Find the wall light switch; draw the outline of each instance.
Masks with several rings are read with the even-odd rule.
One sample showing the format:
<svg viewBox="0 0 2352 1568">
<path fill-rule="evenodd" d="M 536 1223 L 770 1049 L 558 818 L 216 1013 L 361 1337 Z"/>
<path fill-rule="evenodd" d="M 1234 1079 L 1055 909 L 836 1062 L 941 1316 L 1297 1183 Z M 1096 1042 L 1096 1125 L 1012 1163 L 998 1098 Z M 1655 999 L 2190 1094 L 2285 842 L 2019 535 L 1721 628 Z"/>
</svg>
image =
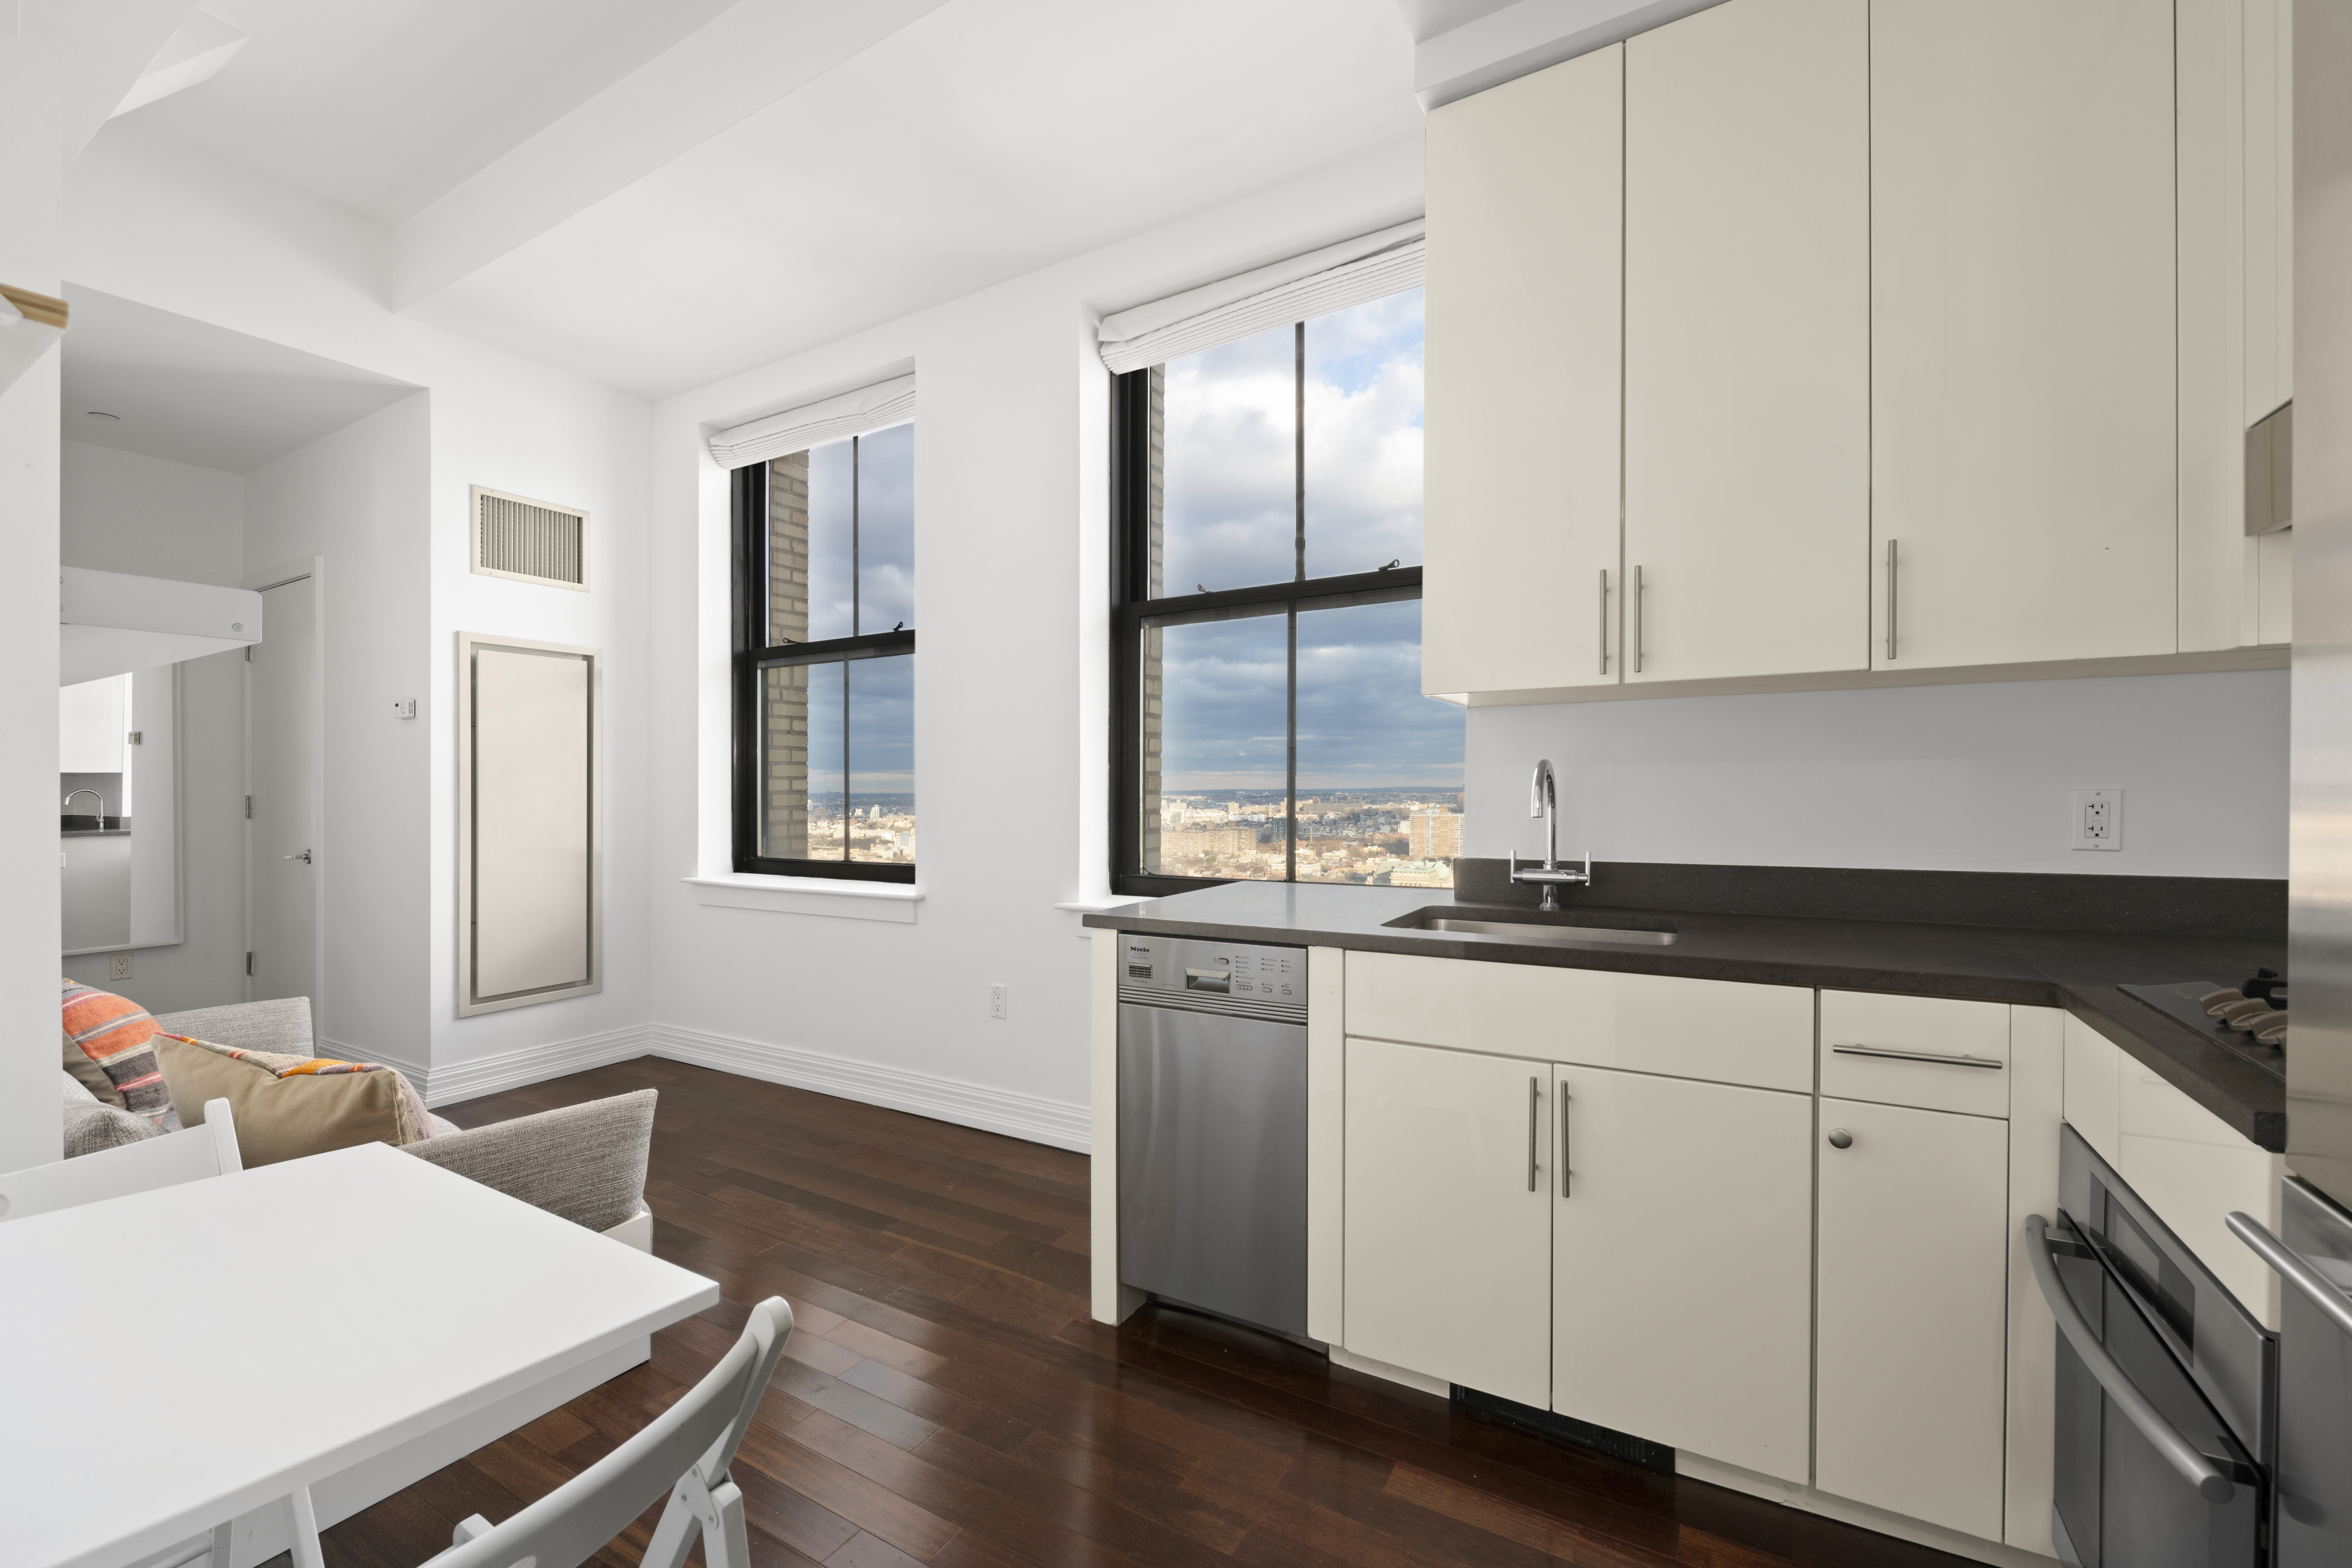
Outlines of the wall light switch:
<svg viewBox="0 0 2352 1568">
<path fill-rule="evenodd" d="M 110 977 L 113 980 L 127 980 L 132 978 L 131 956 L 129 952 L 111 953 L 110 960 Z"/>
<path fill-rule="evenodd" d="M 996 1020 L 1005 1020 L 1009 1018 L 1009 985 L 1003 984 L 991 984 L 989 990 L 989 1011 L 991 1018 Z"/>
<path fill-rule="evenodd" d="M 2077 788 L 2072 792 L 2071 848 L 2076 850 L 2119 851 L 2122 847 L 2122 790 L 2118 788 Z"/>
<path fill-rule="evenodd" d="M 416 718 L 418 710 L 417 700 L 414 698 L 394 700 L 393 705 L 394 716 L 399 720 L 413 720 Z"/>
</svg>

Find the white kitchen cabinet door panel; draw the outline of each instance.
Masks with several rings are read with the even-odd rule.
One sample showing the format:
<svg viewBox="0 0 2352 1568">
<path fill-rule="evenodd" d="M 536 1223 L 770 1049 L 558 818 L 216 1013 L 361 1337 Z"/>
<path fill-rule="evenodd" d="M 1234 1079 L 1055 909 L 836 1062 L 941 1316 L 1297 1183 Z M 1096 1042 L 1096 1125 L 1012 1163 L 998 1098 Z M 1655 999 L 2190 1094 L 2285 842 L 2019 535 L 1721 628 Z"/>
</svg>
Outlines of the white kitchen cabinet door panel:
<svg viewBox="0 0 2352 1568">
<path fill-rule="evenodd" d="M 1561 1068 L 1557 1079 L 1565 1183 L 1554 1172 L 1552 1408 L 1558 1413 L 1801 1484 L 1808 1479 L 1812 1104 L 1810 1096 L 1592 1068 Z"/>
<path fill-rule="evenodd" d="M 2177 645 L 2174 5 L 2168 0 L 1872 0 L 1873 652 L 1875 667 L 1895 669 L 2174 653 Z M 1896 547 L 1890 604 L 1888 546 Z"/>
<path fill-rule="evenodd" d="M 1824 1098 L 1821 1105 L 1815 1486 L 1822 1490 L 1997 1542 L 2003 1531 L 2008 1127 L 2001 1120 Z M 1853 1139 L 1843 1150 L 1828 1142 L 1837 1130 Z"/>
<path fill-rule="evenodd" d="M 1358 1355 L 1539 1407 L 1549 1403 L 1551 1308 L 1550 1072 L 1528 1061 L 1350 1037 L 1348 1042 L 1343 1348 Z"/>
<path fill-rule="evenodd" d="M 1625 561 L 1638 597 L 1629 607 L 1627 680 L 1636 682 L 1868 668 L 1870 129 L 1868 0 L 1734 0 L 1630 38 L 1626 45 Z"/>
<path fill-rule="evenodd" d="M 1811 1089 L 1812 992 L 1801 988 L 1397 954 L 1350 952 L 1347 963 L 1348 1029 L 1353 1035 L 1500 1053 L 1800 1091 Z"/>
<path fill-rule="evenodd" d="M 2063 1019 L 2063 1117 L 2095 1152 L 2112 1165 L 2120 1167 L 2120 1080 L 2125 1058 L 2121 1049 L 2084 1021 L 2068 1013 Z"/>
<path fill-rule="evenodd" d="M 1619 570 L 1623 46 L 1596 51 L 1435 110 L 1426 120 L 1427 237 L 1424 500 L 1423 690 L 1445 694 L 1617 682 L 1612 627 L 1618 594 L 1603 607 L 1602 573 L 1613 585 Z"/>
<path fill-rule="evenodd" d="M 1355 1036 L 1523 1055 L 1547 1062 L 1557 1058 L 1573 1037 L 1591 1031 L 1611 1006 L 1611 976 L 1604 972 L 1387 953 L 1350 952 L 1347 968 L 1348 1029 Z"/>
<path fill-rule="evenodd" d="M 2011 1009 L 2007 1004 L 1824 990 L 1821 994 L 1821 1089 L 1824 1095 L 1997 1117 L 2008 1114 Z M 1918 1060 L 1868 1052 L 1892 1052 L 1938 1059 Z"/>
</svg>

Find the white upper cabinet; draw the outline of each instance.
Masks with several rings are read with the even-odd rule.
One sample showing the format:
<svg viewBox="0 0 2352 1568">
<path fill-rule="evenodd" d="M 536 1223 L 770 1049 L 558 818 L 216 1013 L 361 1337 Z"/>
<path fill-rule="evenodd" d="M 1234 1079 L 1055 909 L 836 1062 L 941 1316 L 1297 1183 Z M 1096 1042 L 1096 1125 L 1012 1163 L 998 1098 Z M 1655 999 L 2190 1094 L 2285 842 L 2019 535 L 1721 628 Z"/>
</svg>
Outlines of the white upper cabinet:
<svg viewBox="0 0 2352 1568">
<path fill-rule="evenodd" d="M 1874 0 L 1871 11 L 1874 662 L 1886 669 L 2168 654 L 2177 650 L 2173 0 Z"/>
<path fill-rule="evenodd" d="M 1635 594 L 1628 607 L 1626 680 L 1635 682 L 1861 669 L 1868 668 L 1870 79 L 1868 0 L 1733 0 L 1627 41 L 1625 102 L 1625 565 Z"/>
<path fill-rule="evenodd" d="M 1423 690 L 1461 693 L 1525 687 L 1565 688 L 1618 679 L 1612 644 L 1619 556 L 1623 47 L 1615 45 L 1435 110 L 1426 121 L 1427 300 Z"/>
</svg>

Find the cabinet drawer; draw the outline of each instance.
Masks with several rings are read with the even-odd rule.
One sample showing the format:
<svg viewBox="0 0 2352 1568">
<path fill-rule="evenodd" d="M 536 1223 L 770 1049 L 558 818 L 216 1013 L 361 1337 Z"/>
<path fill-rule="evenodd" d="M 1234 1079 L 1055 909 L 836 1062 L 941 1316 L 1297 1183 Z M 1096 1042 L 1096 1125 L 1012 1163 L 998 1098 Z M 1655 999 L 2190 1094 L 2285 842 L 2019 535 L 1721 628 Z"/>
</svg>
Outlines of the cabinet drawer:
<svg viewBox="0 0 2352 1568">
<path fill-rule="evenodd" d="M 2006 1004 L 1824 991 L 1821 1002 L 1821 1091 L 1824 1096 L 2006 1118 L 2009 1107 L 2010 1010 Z"/>
<path fill-rule="evenodd" d="M 1811 1089 L 1812 992 L 1802 988 L 1382 953 L 1350 952 L 1347 962 L 1346 1030 L 1350 1035 L 1801 1092 Z"/>
<path fill-rule="evenodd" d="M 2136 1060 L 2124 1057 L 2119 1063 L 2118 1131 L 2122 1137 L 2150 1136 L 2257 1152 L 2257 1147 L 2211 1112 L 2195 1103 L 2189 1095 Z"/>
</svg>

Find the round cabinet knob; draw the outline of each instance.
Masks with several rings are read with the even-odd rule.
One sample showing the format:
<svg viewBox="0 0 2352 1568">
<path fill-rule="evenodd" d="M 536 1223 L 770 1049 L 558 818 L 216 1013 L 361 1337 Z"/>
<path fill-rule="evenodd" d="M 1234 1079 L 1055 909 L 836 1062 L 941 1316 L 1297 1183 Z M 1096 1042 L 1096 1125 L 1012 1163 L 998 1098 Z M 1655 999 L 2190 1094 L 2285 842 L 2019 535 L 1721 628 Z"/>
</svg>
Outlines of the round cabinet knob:
<svg viewBox="0 0 2352 1568">
<path fill-rule="evenodd" d="M 1853 1142 L 1853 1134 L 1841 1127 L 1830 1131 L 1827 1135 L 1827 1141 L 1832 1147 L 1840 1150 L 1849 1149 Z"/>
</svg>

